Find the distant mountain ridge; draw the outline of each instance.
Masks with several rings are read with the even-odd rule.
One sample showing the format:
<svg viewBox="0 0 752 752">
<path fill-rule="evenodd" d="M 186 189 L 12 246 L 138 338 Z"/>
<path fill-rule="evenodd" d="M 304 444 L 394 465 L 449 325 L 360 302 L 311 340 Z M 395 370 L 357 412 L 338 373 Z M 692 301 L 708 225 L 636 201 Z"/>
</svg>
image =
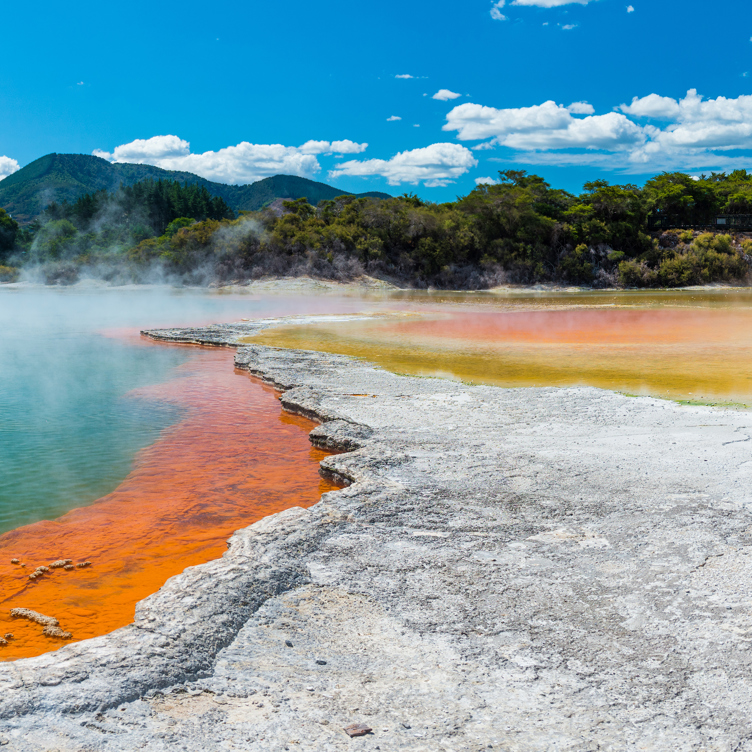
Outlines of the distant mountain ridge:
<svg viewBox="0 0 752 752">
<path fill-rule="evenodd" d="M 373 192 L 353 194 L 323 183 L 292 175 L 278 175 L 245 185 L 229 185 L 210 181 L 189 172 L 172 171 L 145 164 L 111 163 L 99 157 L 87 155 L 53 153 L 36 160 L 0 182 L 0 206 L 21 222 L 27 222 L 37 216 L 52 202 L 73 201 L 82 195 L 103 189 L 112 191 L 120 185 L 131 185 L 147 179 L 175 180 L 183 184 L 196 184 L 205 186 L 212 195 L 219 196 L 236 212 L 244 210 L 256 211 L 277 198 L 290 199 L 306 197 L 311 204 L 345 194 L 361 197 L 390 198 L 387 193 Z"/>
</svg>

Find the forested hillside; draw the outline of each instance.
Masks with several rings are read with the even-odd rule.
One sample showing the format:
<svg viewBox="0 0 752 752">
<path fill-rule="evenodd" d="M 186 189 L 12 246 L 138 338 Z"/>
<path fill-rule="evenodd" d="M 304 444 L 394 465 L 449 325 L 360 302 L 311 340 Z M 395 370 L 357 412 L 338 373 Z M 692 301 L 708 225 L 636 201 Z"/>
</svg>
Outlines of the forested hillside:
<svg viewBox="0 0 752 752">
<path fill-rule="evenodd" d="M 742 171 L 696 179 L 681 173 L 665 173 L 650 180 L 642 187 L 589 182 L 579 197 L 552 187 L 541 178 L 521 171 L 504 171 L 495 185 L 482 185 L 453 203 L 433 204 L 410 195 L 381 200 L 343 196 L 313 204 L 302 198 L 235 217 L 230 207 L 201 188 L 154 180 L 114 192 L 101 192 L 50 208 L 38 224 L 22 229 L 0 214 L 0 235 L 8 279 L 19 273 L 12 269 L 36 270 L 49 281 L 72 281 L 84 273 L 116 281 L 145 281 L 157 278 L 192 284 L 241 282 L 271 275 L 308 275 L 347 281 L 365 273 L 413 286 L 478 289 L 504 283 L 527 284 L 549 282 L 573 285 L 649 287 L 694 285 L 716 282 L 748 284 L 752 260 L 752 240 L 745 232 L 711 232 L 685 226 L 717 221 L 718 214 L 731 223 L 752 212 L 752 175 Z"/>
<path fill-rule="evenodd" d="M 144 164 L 112 163 L 96 156 L 67 154 L 49 154 L 31 163 L 0 182 L 0 205 L 19 222 L 25 223 L 40 215 L 51 202 L 73 202 L 82 195 L 103 190 L 112 191 L 121 186 L 130 186 L 145 180 L 168 180 L 185 185 L 192 184 L 206 188 L 211 195 L 222 198 L 234 212 L 245 210 L 257 211 L 274 199 L 307 197 L 315 203 L 341 195 L 342 191 L 326 184 L 295 176 L 281 175 L 264 179 L 248 185 L 227 185 L 210 181 L 188 172 L 170 171 Z M 381 193 L 365 193 L 360 196 L 383 198 L 389 195 Z"/>
</svg>

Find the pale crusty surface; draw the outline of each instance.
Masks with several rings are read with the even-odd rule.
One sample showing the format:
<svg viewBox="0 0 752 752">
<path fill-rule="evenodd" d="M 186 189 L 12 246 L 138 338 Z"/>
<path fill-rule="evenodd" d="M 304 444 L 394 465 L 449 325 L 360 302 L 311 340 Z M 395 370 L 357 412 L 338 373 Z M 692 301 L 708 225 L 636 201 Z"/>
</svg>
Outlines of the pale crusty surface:
<svg viewBox="0 0 752 752">
<path fill-rule="evenodd" d="M 238 349 L 237 365 L 284 389 L 283 406 L 324 421 L 311 435 L 316 444 L 349 451 L 323 460 L 324 470 L 353 482 L 307 511 L 291 509 L 235 533 L 223 558 L 185 571 L 138 605 L 135 623 L 104 637 L 74 644 L 38 658 L 0 665 L 0 743 L 17 750 L 426 750 L 752 750 L 752 489 L 752 414 L 626 397 L 598 389 L 501 389 L 395 375 L 345 357 L 251 346 Z M 161 333 L 162 338 L 227 345 L 256 329 L 253 324 Z M 351 740 L 342 727 L 365 722 L 374 733 Z"/>
</svg>

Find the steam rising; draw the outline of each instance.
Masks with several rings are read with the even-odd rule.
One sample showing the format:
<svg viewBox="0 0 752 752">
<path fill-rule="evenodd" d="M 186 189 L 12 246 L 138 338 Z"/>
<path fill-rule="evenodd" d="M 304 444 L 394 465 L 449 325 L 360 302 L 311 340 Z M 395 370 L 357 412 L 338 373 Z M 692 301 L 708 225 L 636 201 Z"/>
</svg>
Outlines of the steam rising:
<svg viewBox="0 0 752 752">
<path fill-rule="evenodd" d="M 331 310 L 356 310 L 363 305 L 356 300 L 342 304 L 332 300 L 275 297 L 268 299 L 164 288 L 113 289 L 109 288 L 31 288 L 0 286 L 0 453 L 0 532 L 42 519 L 54 519 L 72 508 L 85 505 L 113 490 L 129 471 L 135 453 L 155 440 L 161 431 L 181 417 L 174 406 L 128 395 L 135 389 L 163 382 L 174 376 L 174 370 L 193 357 L 191 349 L 144 344 L 137 335 L 138 328 L 195 325 L 249 318 Z M 117 330 L 118 336 L 104 336 L 101 331 Z M 122 337 L 124 329 L 134 332 L 130 340 Z"/>
</svg>

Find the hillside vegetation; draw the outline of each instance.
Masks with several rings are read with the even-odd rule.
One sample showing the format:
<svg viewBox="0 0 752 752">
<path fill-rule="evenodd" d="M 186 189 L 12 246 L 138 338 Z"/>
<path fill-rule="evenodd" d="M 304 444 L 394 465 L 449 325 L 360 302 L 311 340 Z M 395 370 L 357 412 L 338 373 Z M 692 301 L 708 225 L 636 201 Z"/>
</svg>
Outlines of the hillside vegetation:
<svg viewBox="0 0 752 752">
<path fill-rule="evenodd" d="M 713 212 L 752 213 L 752 176 L 743 171 L 695 180 L 681 173 L 666 173 L 649 180 L 642 188 L 591 181 L 579 197 L 552 187 L 541 178 L 521 171 L 504 171 L 495 185 L 481 185 L 455 202 L 434 205 L 411 195 L 381 200 L 345 196 L 319 201 L 315 207 L 304 198 L 276 203 L 260 211 L 238 214 L 206 190 L 174 182 L 148 181 L 137 186 L 85 196 L 74 202 L 51 206 L 36 226 L 7 231 L 1 264 L 40 272 L 47 281 L 70 281 L 85 273 L 116 281 L 164 279 L 193 284 L 241 282 L 271 275 L 307 275 L 347 281 L 365 273 L 417 287 L 480 289 L 504 283 L 529 284 L 547 282 L 575 285 L 648 287 L 681 286 L 719 282 L 747 284 L 752 266 L 752 240 L 742 234 L 723 234 L 684 229 L 649 232 L 648 217 L 678 217 L 683 224 Z"/>
<path fill-rule="evenodd" d="M 122 186 L 130 186 L 145 180 L 168 180 L 185 185 L 192 184 L 204 188 L 213 196 L 221 198 L 236 212 L 245 210 L 256 211 L 277 198 L 293 198 L 306 197 L 315 203 L 341 195 L 342 191 L 326 184 L 295 176 L 280 175 L 264 179 L 248 185 L 227 185 L 210 181 L 188 172 L 170 171 L 144 164 L 111 163 L 101 158 L 88 155 L 62 154 L 49 154 L 31 163 L 0 182 L 0 205 L 19 222 L 25 223 L 42 214 L 50 203 L 74 202 L 83 195 L 103 190 L 113 191 Z M 383 198 L 389 195 L 381 193 L 365 193 L 360 196 Z"/>
</svg>

